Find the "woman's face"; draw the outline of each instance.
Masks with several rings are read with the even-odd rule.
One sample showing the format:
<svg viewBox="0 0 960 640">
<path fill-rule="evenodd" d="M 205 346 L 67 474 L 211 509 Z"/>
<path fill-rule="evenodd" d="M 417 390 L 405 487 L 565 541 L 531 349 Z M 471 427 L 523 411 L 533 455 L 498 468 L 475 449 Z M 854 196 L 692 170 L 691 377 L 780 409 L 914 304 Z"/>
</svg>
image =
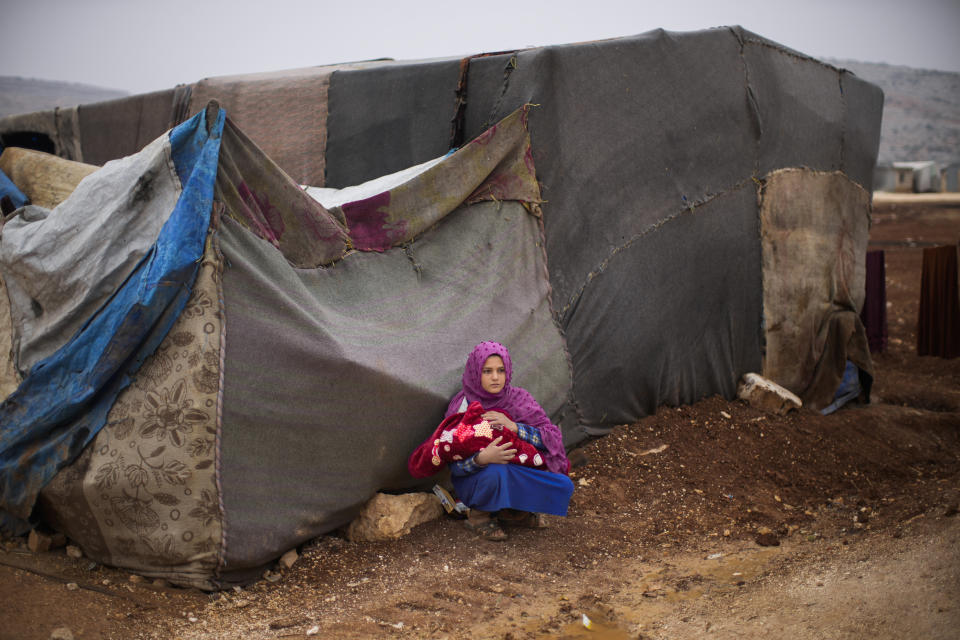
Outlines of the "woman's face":
<svg viewBox="0 0 960 640">
<path fill-rule="evenodd" d="M 487 393 L 496 394 L 503 390 L 506 379 L 506 373 L 504 364 L 502 358 L 498 355 L 492 355 L 485 360 L 481 370 L 481 386 Z"/>
</svg>

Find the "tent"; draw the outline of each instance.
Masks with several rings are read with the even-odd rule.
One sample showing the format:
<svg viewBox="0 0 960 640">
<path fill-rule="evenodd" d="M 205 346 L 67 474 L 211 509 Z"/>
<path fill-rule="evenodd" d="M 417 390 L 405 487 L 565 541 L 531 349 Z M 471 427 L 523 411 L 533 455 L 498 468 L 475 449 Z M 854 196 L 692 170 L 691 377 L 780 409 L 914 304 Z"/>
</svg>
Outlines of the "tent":
<svg viewBox="0 0 960 640">
<path fill-rule="evenodd" d="M 439 422 L 470 348 L 484 338 L 507 343 L 515 357 L 516 383 L 531 390 L 562 430 L 568 446 L 655 411 L 717 394 L 732 397 L 743 373 L 761 371 L 817 408 L 830 404 L 849 359 L 868 377 L 873 369 L 861 320 L 872 171 L 878 146 L 882 92 L 852 75 L 735 27 L 683 34 L 658 31 L 634 37 L 450 60 L 364 63 L 199 83 L 172 91 L 171 121 L 183 121 L 134 154 L 105 163 L 53 209 L 25 206 L 7 221 L 0 239 L 0 270 L 10 310 L 0 309 L 0 340 L 9 340 L 13 355 L 0 389 L 13 389 L 0 410 L 0 508 L 20 519 L 43 517 L 65 532 L 96 560 L 207 589 L 248 579 L 287 548 L 347 523 L 374 491 L 410 488 L 405 456 Z M 83 126 L 72 148 L 86 149 Z"/>
</svg>

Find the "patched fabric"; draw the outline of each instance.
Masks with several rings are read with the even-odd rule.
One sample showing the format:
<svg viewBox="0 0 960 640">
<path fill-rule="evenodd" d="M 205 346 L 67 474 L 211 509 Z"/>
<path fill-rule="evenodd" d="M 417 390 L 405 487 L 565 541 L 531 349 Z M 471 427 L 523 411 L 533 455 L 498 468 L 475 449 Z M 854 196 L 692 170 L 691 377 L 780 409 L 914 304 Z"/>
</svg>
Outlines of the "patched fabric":
<svg viewBox="0 0 960 640">
<path fill-rule="evenodd" d="M 763 256 L 763 300 L 766 347 L 763 375 L 795 393 L 811 408 L 820 409 L 831 403 L 849 359 L 872 379 L 872 361 L 864 327 L 859 316 L 864 301 L 865 257 L 870 225 L 869 204 L 870 194 L 840 172 L 826 173 L 802 168 L 777 171 L 766 177 L 762 198 L 760 222 Z"/>
<path fill-rule="evenodd" d="M 92 559 L 154 577 L 162 577 L 205 589 L 215 588 L 212 579 L 218 567 L 222 527 L 216 476 L 216 455 L 222 321 L 219 290 L 221 263 L 209 234 L 198 278 L 186 307 L 156 352 L 143 365 L 133 383 L 118 396 L 105 425 L 80 459 L 62 470 L 41 494 L 48 513 Z"/>
</svg>

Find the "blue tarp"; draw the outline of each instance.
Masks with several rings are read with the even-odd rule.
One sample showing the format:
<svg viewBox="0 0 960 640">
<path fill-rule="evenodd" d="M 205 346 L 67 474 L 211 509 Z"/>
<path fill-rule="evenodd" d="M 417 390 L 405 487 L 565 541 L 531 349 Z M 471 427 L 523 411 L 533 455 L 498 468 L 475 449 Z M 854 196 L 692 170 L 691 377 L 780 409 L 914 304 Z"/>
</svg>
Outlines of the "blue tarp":
<svg viewBox="0 0 960 640">
<path fill-rule="evenodd" d="M 171 154 L 183 188 L 174 209 L 151 248 L 116 294 L 85 323 L 66 345 L 31 368 L 20 385 L 0 406 L 0 514 L 28 520 L 39 492 L 58 470 L 73 460 L 101 429 L 118 393 L 130 384 L 131 377 L 166 335 L 188 300 L 203 252 L 210 218 L 225 112 L 221 109 L 208 130 L 204 111 L 169 132 Z M 5 525 L 11 529 L 13 521 L 8 516 Z"/>
<path fill-rule="evenodd" d="M 833 402 L 829 405 L 821 410 L 821 415 L 827 415 L 834 412 L 848 403 L 857 398 L 861 395 L 862 388 L 860 382 L 860 369 L 852 362 L 848 360 L 845 369 L 844 374 L 835 394 Z"/>
<path fill-rule="evenodd" d="M 28 198 L 23 194 L 2 170 L 0 170 L 0 199 L 8 197 L 14 208 L 19 208 L 29 203 Z M 2 146 L 0 146 L 0 153 L 2 153 Z"/>
</svg>

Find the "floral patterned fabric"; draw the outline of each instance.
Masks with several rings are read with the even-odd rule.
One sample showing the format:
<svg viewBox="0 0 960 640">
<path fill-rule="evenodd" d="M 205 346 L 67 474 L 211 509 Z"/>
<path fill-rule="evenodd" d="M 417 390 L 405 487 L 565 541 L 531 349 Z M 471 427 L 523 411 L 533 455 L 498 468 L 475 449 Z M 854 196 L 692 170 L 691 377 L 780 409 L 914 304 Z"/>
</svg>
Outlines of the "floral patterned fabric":
<svg viewBox="0 0 960 640">
<path fill-rule="evenodd" d="M 12 339 L 13 333 L 9 302 L 6 287 L 2 277 L 0 277 L 0 353 L 12 353 Z M 0 402 L 16 389 L 20 382 L 20 378 L 13 364 L 12 358 L 0 358 Z"/>
<path fill-rule="evenodd" d="M 62 470 L 40 495 L 46 517 L 55 522 L 95 560 L 183 584 L 206 589 L 216 588 L 212 577 L 217 571 L 221 546 L 221 513 L 216 474 L 216 462 L 222 319 L 219 288 L 221 264 L 211 233 L 207 240 L 203 261 L 190 301 L 157 351 L 146 361 L 131 386 L 119 395 L 104 427 L 79 459 Z"/>
</svg>

